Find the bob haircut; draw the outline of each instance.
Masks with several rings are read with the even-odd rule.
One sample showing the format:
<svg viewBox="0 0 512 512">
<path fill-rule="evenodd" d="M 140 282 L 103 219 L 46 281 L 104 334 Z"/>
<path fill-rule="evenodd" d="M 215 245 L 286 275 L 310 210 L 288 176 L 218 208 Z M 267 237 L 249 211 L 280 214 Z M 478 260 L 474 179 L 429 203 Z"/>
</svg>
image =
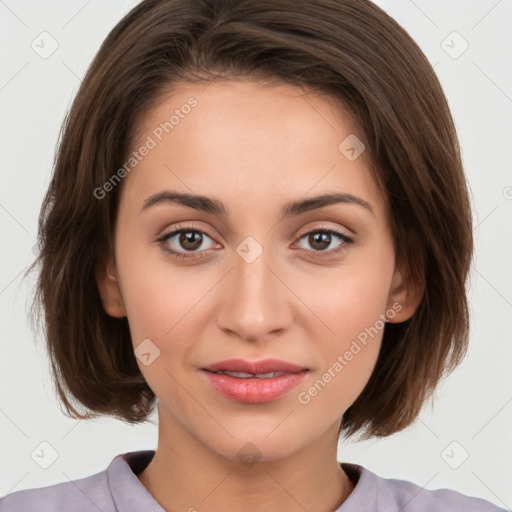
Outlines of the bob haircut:
<svg viewBox="0 0 512 512">
<path fill-rule="evenodd" d="M 95 192 L 108 182 L 128 158 L 143 115 L 181 84 L 240 79 L 290 84 L 308 92 L 339 101 L 354 118 L 367 150 L 363 154 L 389 210 L 397 268 L 402 272 L 407 286 L 422 286 L 421 304 L 406 322 L 385 324 L 380 352 L 373 373 L 364 389 L 343 416 L 339 432 L 348 437 L 358 433 L 360 439 L 388 436 L 412 424 L 440 381 L 458 365 L 466 354 L 469 338 L 469 317 L 466 282 L 473 253 L 472 215 L 457 135 L 445 95 L 429 61 L 406 31 L 384 11 L 368 0 L 144 0 L 123 17 L 107 36 L 91 64 L 61 127 L 52 178 L 41 208 L 38 227 L 39 256 L 28 270 L 41 266 L 30 314 L 39 321 L 44 313 L 44 329 L 54 383 L 67 417 L 86 419 L 106 414 L 131 424 L 148 420 L 158 401 L 137 367 L 127 318 L 111 318 L 104 310 L 94 275 L 97 269 L 114 252 L 113 245 L 117 209 L 122 183 L 103 195 Z M 78 411 L 77 405 L 85 406 L 89 411 Z"/>
</svg>

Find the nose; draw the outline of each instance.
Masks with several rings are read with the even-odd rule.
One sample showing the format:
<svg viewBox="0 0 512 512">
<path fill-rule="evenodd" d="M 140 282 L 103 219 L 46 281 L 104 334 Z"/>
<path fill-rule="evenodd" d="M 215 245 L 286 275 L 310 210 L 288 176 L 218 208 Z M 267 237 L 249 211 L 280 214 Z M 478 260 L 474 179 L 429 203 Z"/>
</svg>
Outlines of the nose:
<svg viewBox="0 0 512 512">
<path fill-rule="evenodd" d="M 233 266 L 222 284 L 221 303 L 218 319 L 218 324 L 221 329 L 235 333 L 242 339 L 253 342 L 285 330 L 293 323 L 293 301 L 295 297 L 286 284 L 286 280 L 273 255 L 273 251 L 258 247 L 253 239 L 244 244 L 240 244 L 233 256 Z"/>
</svg>

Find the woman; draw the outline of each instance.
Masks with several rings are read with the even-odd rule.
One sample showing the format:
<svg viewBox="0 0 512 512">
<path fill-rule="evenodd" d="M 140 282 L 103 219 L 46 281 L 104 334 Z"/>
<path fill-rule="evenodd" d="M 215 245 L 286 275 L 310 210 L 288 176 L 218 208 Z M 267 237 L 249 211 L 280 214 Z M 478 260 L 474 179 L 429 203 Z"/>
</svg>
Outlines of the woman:
<svg viewBox="0 0 512 512">
<path fill-rule="evenodd" d="M 337 462 L 338 436 L 386 437 L 412 424 L 443 375 L 460 364 L 468 344 L 468 307 L 465 287 L 473 249 L 471 212 L 456 132 L 442 89 L 428 61 L 411 38 L 395 21 L 368 0 L 274 1 L 143 1 L 125 16 L 105 39 L 82 84 L 65 123 L 54 174 L 40 214 L 40 273 L 37 298 L 44 311 L 45 327 L 57 390 L 69 414 L 75 418 L 109 415 L 130 423 L 145 421 L 157 405 L 159 422 L 158 448 L 118 455 L 106 470 L 81 480 L 13 493 L 0 500 L 0 510 L 72 510 L 305 511 L 411 510 L 500 511 L 489 502 L 446 489 L 426 491 L 409 481 L 383 479 L 360 465 Z"/>
</svg>

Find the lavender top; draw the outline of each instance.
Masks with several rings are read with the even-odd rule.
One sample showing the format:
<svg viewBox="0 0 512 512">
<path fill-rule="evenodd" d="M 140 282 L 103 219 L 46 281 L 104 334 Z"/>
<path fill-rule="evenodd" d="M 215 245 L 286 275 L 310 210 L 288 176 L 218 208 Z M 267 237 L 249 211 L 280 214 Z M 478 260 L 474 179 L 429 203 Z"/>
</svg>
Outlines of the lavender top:
<svg viewBox="0 0 512 512">
<path fill-rule="evenodd" d="M 58 512 L 62 511 L 83 512 L 126 512 L 131 511 L 166 512 L 140 482 L 136 475 L 143 471 L 154 456 L 154 449 L 124 453 L 115 457 L 105 471 L 71 482 L 65 482 L 40 488 L 23 490 L 11 493 L 0 499 L 0 512 Z M 447 489 L 427 490 L 409 481 L 384 478 L 359 465 L 341 462 L 341 467 L 356 485 L 349 497 L 335 512 L 417 512 L 421 511 L 436 512 L 507 512 L 483 499 L 467 496 L 456 491 Z"/>
</svg>

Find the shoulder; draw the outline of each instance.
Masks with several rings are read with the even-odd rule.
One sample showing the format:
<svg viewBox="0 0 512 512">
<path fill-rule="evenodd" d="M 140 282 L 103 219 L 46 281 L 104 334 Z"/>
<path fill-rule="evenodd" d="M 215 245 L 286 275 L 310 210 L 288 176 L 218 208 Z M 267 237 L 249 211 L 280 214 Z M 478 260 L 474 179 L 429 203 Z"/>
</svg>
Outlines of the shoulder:
<svg viewBox="0 0 512 512">
<path fill-rule="evenodd" d="M 106 471 L 98 473 L 81 479 L 51 485 L 46 487 L 17 491 L 0 498 L 0 512 L 55 512 L 72 510 L 78 512 L 89 511 L 116 512 L 109 490 Z"/>
<path fill-rule="evenodd" d="M 426 489 L 410 481 L 392 478 L 385 478 L 377 475 L 368 469 L 356 464 L 343 463 L 343 470 L 359 479 L 353 492 L 357 504 L 364 494 L 364 504 L 371 498 L 370 510 L 399 510 L 406 512 L 506 512 L 506 509 L 501 508 L 481 498 L 466 495 L 457 491 L 445 488 L 437 489 Z"/>
<path fill-rule="evenodd" d="M 406 511 L 414 511 L 447 512 L 451 511 L 456 512 L 462 511 L 469 512 L 503 512 L 503 509 L 479 497 L 469 496 L 454 490 L 445 488 L 435 489 L 426 489 L 410 481 L 395 479 L 386 479 L 382 478 L 379 489 L 384 502 L 388 500 L 395 502 Z"/>
</svg>

